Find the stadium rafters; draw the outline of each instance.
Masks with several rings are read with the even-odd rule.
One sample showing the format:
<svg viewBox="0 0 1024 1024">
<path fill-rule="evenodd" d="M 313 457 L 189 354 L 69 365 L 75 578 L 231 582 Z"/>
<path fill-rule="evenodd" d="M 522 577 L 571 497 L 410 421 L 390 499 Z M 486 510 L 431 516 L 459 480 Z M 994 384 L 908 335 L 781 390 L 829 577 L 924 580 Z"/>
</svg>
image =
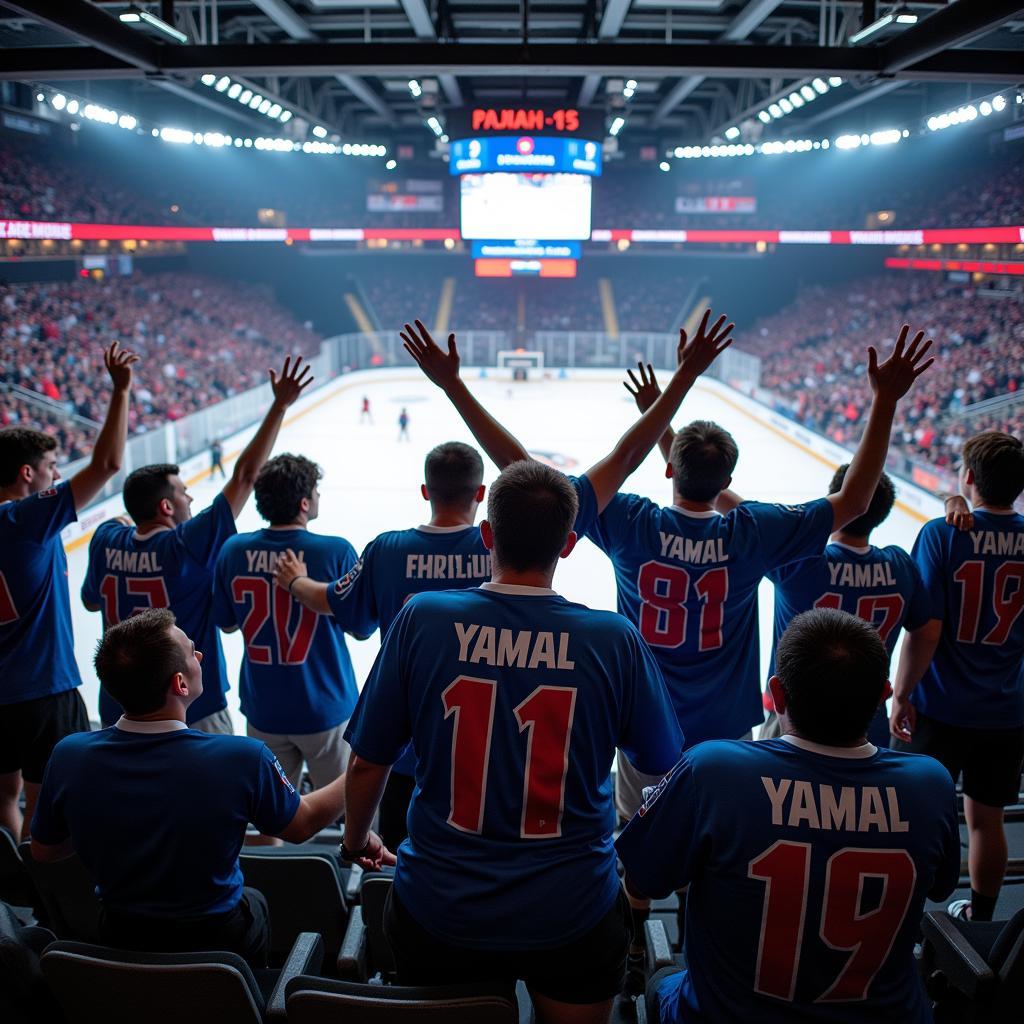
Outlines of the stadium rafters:
<svg viewBox="0 0 1024 1024">
<path fill-rule="evenodd" d="M 543 0 L 280 0 L 178 0 L 133 4 L 125 0 L 5 0 L 0 6 L 0 79 L 34 84 L 88 82 L 106 90 L 110 103 L 160 105 L 155 89 L 187 119 L 190 100 L 206 125 L 221 107 L 225 119 L 252 119 L 251 114 L 199 85 L 201 75 L 228 75 L 296 114 L 293 134 L 319 125 L 339 135 L 372 134 L 393 144 L 406 139 L 433 146 L 425 122 L 468 106 L 533 104 L 549 107 L 578 106 L 603 115 L 606 130 L 616 117 L 626 121 L 617 145 L 703 143 L 741 125 L 746 139 L 785 137 L 829 120 L 855 129 L 883 108 L 889 121 L 902 109 L 917 113 L 971 99 L 971 89 L 1024 83 L 1024 3 L 1001 0 L 913 0 L 898 7 L 888 0 Z M 814 106 L 789 111 L 780 125 L 763 111 L 803 88 L 805 97 L 813 79 L 842 83 L 814 96 Z M 119 19 L 139 7 L 163 19 L 185 42 Z"/>
</svg>

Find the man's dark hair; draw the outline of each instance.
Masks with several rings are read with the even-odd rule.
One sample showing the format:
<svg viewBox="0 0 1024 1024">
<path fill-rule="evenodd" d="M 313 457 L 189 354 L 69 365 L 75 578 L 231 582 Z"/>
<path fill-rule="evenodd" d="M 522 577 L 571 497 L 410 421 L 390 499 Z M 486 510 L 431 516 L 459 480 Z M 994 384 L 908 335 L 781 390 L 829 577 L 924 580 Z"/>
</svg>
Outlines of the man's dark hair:
<svg viewBox="0 0 1024 1024">
<path fill-rule="evenodd" d="M 285 453 L 268 460 L 258 473 L 254 487 L 257 512 L 272 525 L 292 523 L 300 513 L 300 505 L 303 498 L 311 499 L 314 489 L 323 475 L 319 465 L 304 456 Z"/>
<path fill-rule="evenodd" d="M 29 465 L 36 469 L 46 453 L 57 449 L 57 440 L 49 435 L 33 429 L 21 427 L 9 427 L 0 430 L 0 486 L 7 487 L 16 482 L 22 466 Z"/>
<path fill-rule="evenodd" d="M 175 464 L 152 464 L 135 469 L 126 479 L 123 490 L 123 499 L 126 510 L 136 524 L 150 520 L 157 515 L 160 501 L 173 498 L 174 491 L 169 477 L 180 474 L 180 467 Z"/>
<path fill-rule="evenodd" d="M 484 469 L 482 459 L 478 451 L 469 445 L 459 442 L 446 442 L 435 447 L 426 456 L 424 470 L 426 488 L 432 502 L 443 507 L 465 507 L 470 504 L 482 483 Z"/>
<path fill-rule="evenodd" d="M 509 465 L 491 486 L 487 504 L 487 518 L 494 535 L 494 559 L 502 568 L 519 572 L 550 569 L 558 559 L 575 521 L 578 509 L 578 500 L 575 490 L 564 474 L 534 460 L 524 460 Z"/>
<path fill-rule="evenodd" d="M 810 741 L 833 746 L 848 745 L 863 737 L 880 703 L 889 668 L 889 656 L 876 628 L 859 618 L 834 609 L 815 609 L 795 616 L 779 641 L 776 654 L 776 672 L 785 694 L 787 717 L 800 735 Z"/>
<path fill-rule="evenodd" d="M 682 498 L 697 502 L 710 502 L 726 487 L 738 460 L 738 448 L 731 434 L 713 422 L 698 420 L 689 424 L 675 435 L 670 454 L 675 490 Z"/>
<path fill-rule="evenodd" d="M 883 471 L 866 512 L 841 528 L 844 532 L 854 536 L 866 537 L 887 518 L 894 504 L 896 493 L 892 480 Z M 829 485 L 828 494 L 835 494 L 840 491 L 849 468 L 849 464 L 843 464 L 836 471 Z"/>
<path fill-rule="evenodd" d="M 985 431 L 970 438 L 964 443 L 962 455 L 964 466 L 973 472 L 975 486 L 985 503 L 1001 507 L 1011 507 L 1024 489 L 1024 446 L 1021 441 L 1011 435 L 997 431 Z"/>
<path fill-rule="evenodd" d="M 148 714 L 164 706 L 171 677 L 187 669 L 187 656 L 171 634 L 171 629 L 175 624 L 175 616 L 170 610 L 153 608 L 133 615 L 108 630 L 97 646 L 94 662 L 97 675 L 104 690 L 130 714 Z"/>
</svg>

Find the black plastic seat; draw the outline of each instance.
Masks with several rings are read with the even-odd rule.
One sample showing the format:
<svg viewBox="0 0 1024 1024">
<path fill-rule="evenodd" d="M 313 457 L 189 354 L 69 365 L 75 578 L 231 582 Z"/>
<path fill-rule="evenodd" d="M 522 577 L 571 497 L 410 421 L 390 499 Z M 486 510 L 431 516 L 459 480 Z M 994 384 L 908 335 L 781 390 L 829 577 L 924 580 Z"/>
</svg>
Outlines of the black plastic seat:
<svg viewBox="0 0 1024 1024">
<path fill-rule="evenodd" d="M 285 1021 L 285 985 L 295 977 L 320 970 L 323 948 L 318 934 L 304 933 L 298 938 L 281 971 L 259 979 L 242 957 L 225 951 L 186 953 L 141 953 L 76 942 L 54 942 L 42 955 L 42 970 L 64 1012 L 69 1024 L 136 1024 L 144 1019 L 148 1024 L 264 1024 Z"/>
<path fill-rule="evenodd" d="M 59 1011 L 50 994 L 40 968 L 39 958 L 45 948 L 54 941 L 54 934 L 45 928 L 23 925 L 7 904 L 0 902 L 0 1019 L 6 1024 L 47 1024 L 59 1018 Z"/>
<path fill-rule="evenodd" d="M 935 1001 L 936 1022 L 1003 1024 L 1020 1024 L 1024 1002 L 1024 908 L 1006 922 L 975 922 L 955 920 L 944 912 L 928 912 L 922 922 L 923 937 L 922 964 L 930 993 Z"/>
</svg>

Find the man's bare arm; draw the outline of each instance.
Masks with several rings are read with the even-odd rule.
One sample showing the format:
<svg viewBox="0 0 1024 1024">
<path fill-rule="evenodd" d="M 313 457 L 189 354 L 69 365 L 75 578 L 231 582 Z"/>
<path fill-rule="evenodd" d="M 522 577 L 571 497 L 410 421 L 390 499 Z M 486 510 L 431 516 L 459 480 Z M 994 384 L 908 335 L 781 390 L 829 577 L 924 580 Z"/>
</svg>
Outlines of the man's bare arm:
<svg viewBox="0 0 1024 1024">
<path fill-rule="evenodd" d="M 331 610 L 327 599 L 330 583 L 313 581 L 308 575 L 307 567 L 291 549 L 287 549 L 276 561 L 275 572 L 275 583 L 287 591 L 301 604 L 320 614 L 330 614 Z"/>
<path fill-rule="evenodd" d="M 911 694 L 930 665 L 941 636 L 943 623 L 941 619 L 932 619 L 917 629 L 907 632 L 904 638 L 893 693 L 890 717 L 890 731 L 893 736 L 905 742 L 910 741 L 916 722 L 916 710 L 910 700 Z"/>
</svg>

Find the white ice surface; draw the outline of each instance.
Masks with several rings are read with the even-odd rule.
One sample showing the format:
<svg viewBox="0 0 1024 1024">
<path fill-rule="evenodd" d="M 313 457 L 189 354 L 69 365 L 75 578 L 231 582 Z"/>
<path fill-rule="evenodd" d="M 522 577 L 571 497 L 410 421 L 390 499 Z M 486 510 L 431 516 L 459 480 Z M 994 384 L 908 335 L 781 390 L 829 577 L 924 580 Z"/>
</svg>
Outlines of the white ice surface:
<svg viewBox="0 0 1024 1024">
<path fill-rule="evenodd" d="M 343 535 L 359 550 L 379 532 L 426 523 L 430 511 L 419 490 L 424 456 L 432 446 L 446 440 L 473 441 L 457 414 L 440 391 L 411 370 L 354 375 L 331 384 L 298 406 L 283 429 L 275 451 L 301 453 L 317 461 L 323 469 L 319 518 L 311 526 L 318 533 Z M 556 454 L 575 461 L 566 470 L 578 474 L 604 456 L 637 414 L 616 373 L 582 372 L 566 380 L 546 379 L 518 385 L 464 371 L 477 397 L 532 451 Z M 744 497 L 792 503 L 823 496 L 833 469 L 816 457 L 768 429 L 736 404 L 697 384 L 674 421 L 678 425 L 697 418 L 715 420 L 733 432 L 741 454 L 732 486 Z M 586 540 L 558 568 L 554 587 L 566 597 L 596 607 L 615 608 L 614 578 L 608 558 Z M 98 717 L 98 685 L 90 660 L 100 633 L 100 618 L 83 610 L 78 597 L 85 572 L 87 548 L 82 544 L 68 556 L 77 655 L 84 680 L 83 694 L 91 716 Z M 669 504 L 672 490 L 656 451 L 627 482 L 626 489 Z M 872 538 L 877 543 L 911 545 L 922 520 L 898 506 Z M 232 688 L 228 699 L 237 732 L 244 732 L 236 685 L 242 640 L 237 632 L 222 637 Z M 766 666 L 770 647 L 773 600 L 771 584 L 763 582 L 760 595 L 762 667 Z M 377 634 L 365 642 L 348 641 L 360 686 L 371 666 L 380 642 Z M 192 486 L 197 511 L 211 502 L 220 485 L 205 479 Z M 263 525 L 251 500 L 237 522 L 241 533 Z M 403 406 L 409 411 L 411 442 L 399 442 L 397 421 Z M 370 398 L 374 424 L 359 424 L 362 395 Z M 239 443 L 225 444 L 229 474 Z M 496 468 L 485 459 L 485 484 L 496 476 Z"/>
</svg>

